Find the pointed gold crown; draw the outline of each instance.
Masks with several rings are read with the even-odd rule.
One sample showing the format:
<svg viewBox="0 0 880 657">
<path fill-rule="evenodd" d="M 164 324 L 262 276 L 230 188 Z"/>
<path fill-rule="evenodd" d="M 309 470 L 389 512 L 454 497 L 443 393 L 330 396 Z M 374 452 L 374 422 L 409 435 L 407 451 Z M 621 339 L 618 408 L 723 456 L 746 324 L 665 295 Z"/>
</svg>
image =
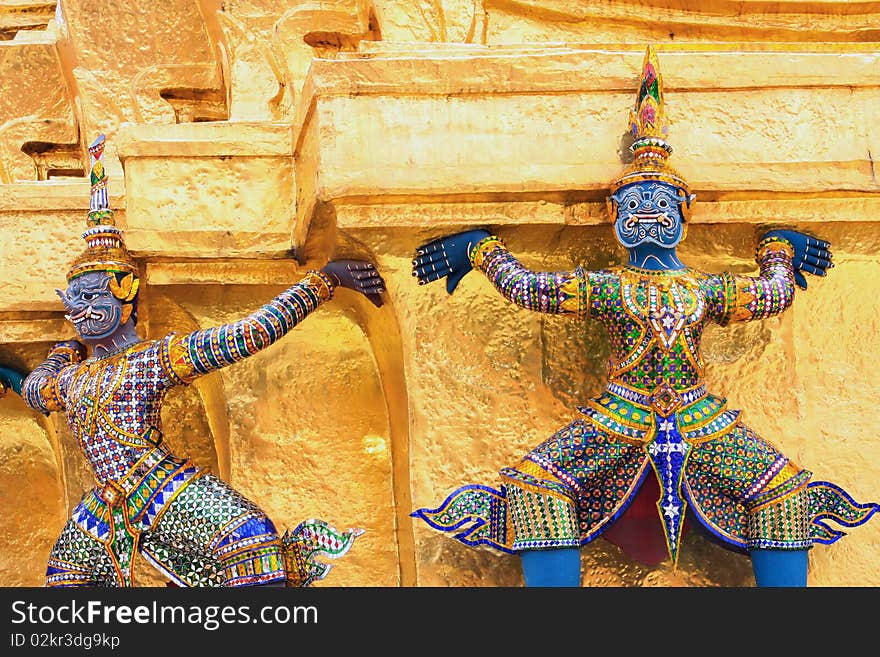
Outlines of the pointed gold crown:
<svg viewBox="0 0 880 657">
<path fill-rule="evenodd" d="M 620 187 L 635 182 L 647 180 L 656 180 L 669 183 L 682 189 L 686 197 L 690 194 L 688 183 L 667 161 L 673 149 L 667 140 L 668 125 L 666 120 L 663 93 L 663 85 L 659 67 L 659 62 L 653 47 L 649 45 L 646 50 L 639 89 L 629 118 L 630 128 L 634 141 L 630 147 L 635 159 L 611 184 L 611 193 L 614 194 Z"/>
<path fill-rule="evenodd" d="M 138 269 L 124 243 L 122 231 L 115 226 L 114 214 L 110 207 L 107 186 L 108 179 L 101 160 L 105 144 L 105 135 L 98 136 L 89 148 L 91 167 L 90 179 L 91 183 L 90 208 L 87 221 L 89 228 L 81 235 L 87 245 L 87 249 L 74 260 L 67 274 L 68 281 L 86 273 L 100 271 L 124 275 L 124 279 L 133 284 L 138 276 Z"/>
</svg>

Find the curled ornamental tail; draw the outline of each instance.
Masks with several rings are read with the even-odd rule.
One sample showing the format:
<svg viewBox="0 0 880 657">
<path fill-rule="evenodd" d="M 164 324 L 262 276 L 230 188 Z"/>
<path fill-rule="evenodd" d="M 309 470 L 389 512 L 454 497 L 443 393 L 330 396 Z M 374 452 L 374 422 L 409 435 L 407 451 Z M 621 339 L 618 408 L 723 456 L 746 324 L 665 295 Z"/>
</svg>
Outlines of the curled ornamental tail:
<svg viewBox="0 0 880 657">
<path fill-rule="evenodd" d="M 880 503 L 858 503 L 840 487 L 832 483 L 824 481 L 816 481 L 808 485 L 812 541 L 824 544 L 834 543 L 847 534 L 830 526 L 826 521 L 830 520 L 839 525 L 846 527 L 855 527 L 866 523 L 876 512 L 880 511 Z"/>
<path fill-rule="evenodd" d="M 470 547 L 481 545 L 509 554 L 513 553 L 507 533 L 507 492 L 504 486 L 499 490 L 484 485 L 467 485 L 456 490 L 436 509 L 421 508 L 411 513 L 411 517 L 420 518 L 433 528 L 446 533 L 453 533 L 453 538 Z"/>
<path fill-rule="evenodd" d="M 287 574 L 287 585 L 291 587 L 305 587 L 311 585 L 314 581 L 324 579 L 331 569 L 333 565 L 316 561 L 318 557 L 336 559 L 346 555 L 357 537 L 364 533 L 364 529 L 354 528 L 340 532 L 326 522 L 316 519 L 302 521 L 294 530 L 287 530 L 282 538 L 282 544 Z"/>
</svg>

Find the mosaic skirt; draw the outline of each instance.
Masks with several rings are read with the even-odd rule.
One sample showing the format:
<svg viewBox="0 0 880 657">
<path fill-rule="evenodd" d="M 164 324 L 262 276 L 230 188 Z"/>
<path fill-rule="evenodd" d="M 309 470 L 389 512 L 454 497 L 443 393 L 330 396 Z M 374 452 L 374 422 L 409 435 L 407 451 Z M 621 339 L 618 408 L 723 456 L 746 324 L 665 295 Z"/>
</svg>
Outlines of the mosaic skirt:
<svg viewBox="0 0 880 657">
<path fill-rule="evenodd" d="M 332 565 L 318 561 L 318 557 L 338 558 L 345 554 L 362 530 L 339 532 L 322 520 L 306 520 L 280 537 L 272 521 L 258 507 L 216 476 L 193 469 L 193 473 L 165 499 L 158 512 L 151 518 L 149 527 L 139 527 L 130 516 L 131 500 L 112 508 L 103 503 L 94 490 L 87 493 L 66 524 L 50 555 L 46 582 L 48 586 L 84 586 L 103 587 L 130 586 L 132 562 L 135 552 L 139 552 L 156 568 L 178 586 L 196 587 L 231 587 L 279 583 L 289 586 L 307 586 L 327 575 Z"/>
<path fill-rule="evenodd" d="M 140 551 L 147 560 L 179 586 L 242 586 L 285 581 L 286 576 L 280 538 L 272 521 L 254 504 L 217 477 L 207 474 L 197 478 L 174 499 L 152 529 L 144 534 L 140 543 Z"/>
<path fill-rule="evenodd" d="M 652 469 L 661 483 L 662 497 L 658 500 L 659 526 L 666 530 L 669 556 L 676 561 L 682 523 L 670 523 L 670 517 L 689 508 L 702 525 L 728 547 L 742 551 L 758 548 L 805 549 L 816 543 L 833 543 L 845 534 L 827 524 L 828 519 L 848 528 L 864 523 L 880 508 L 878 504 L 858 504 L 841 488 L 828 482 L 810 482 L 811 473 L 799 467 L 740 422 L 716 439 L 676 445 L 664 452 L 663 445 L 623 442 L 587 419 L 578 418 L 528 453 L 518 465 L 502 469 L 500 489 L 474 484 L 457 489 L 436 509 L 421 508 L 412 514 L 469 546 L 482 545 L 512 554 L 525 550 L 582 546 L 600 536 L 625 512 Z M 665 471 L 657 466 L 671 451 L 677 460 L 677 468 Z"/>
</svg>

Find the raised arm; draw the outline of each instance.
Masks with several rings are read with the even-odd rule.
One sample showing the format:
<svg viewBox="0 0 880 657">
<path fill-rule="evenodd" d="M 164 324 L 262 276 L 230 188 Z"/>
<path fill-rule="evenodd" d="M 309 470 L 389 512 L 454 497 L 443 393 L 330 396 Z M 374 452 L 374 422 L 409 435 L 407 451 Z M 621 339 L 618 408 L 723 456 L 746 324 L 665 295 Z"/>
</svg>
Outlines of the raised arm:
<svg viewBox="0 0 880 657">
<path fill-rule="evenodd" d="M 796 231 L 786 230 L 774 230 L 765 234 L 756 247 L 756 261 L 759 266 L 759 275 L 751 276 L 726 273 L 708 276 L 705 283 L 710 316 L 721 325 L 731 322 L 758 320 L 780 314 L 792 304 L 796 285 L 804 290 L 808 287 L 803 271 L 825 277 L 827 269 L 833 267 L 831 261 L 830 244 Z"/>
<path fill-rule="evenodd" d="M 503 296 L 512 302 L 526 309 L 552 314 L 572 314 L 582 317 L 588 315 L 589 301 L 589 283 L 587 274 L 579 267 L 570 272 L 533 272 L 522 265 L 510 252 L 499 238 L 483 230 L 476 230 L 457 234 L 431 242 L 420 247 L 413 263 L 413 273 L 422 285 L 447 275 L 447 291 L 451 294 L 463 276 L 475 268 L 483 272 Z"/>
<path fill-rule="evenodd" d="M 85 358 L 86 352 L 84 345 L 76 341 L 67 341 L 56 344 L 50 351 L 45 361 L 39 365 L 24 379 L 21 390 L 23 399 L 32 408 L 46 415 L 53 411 L 64 411 L 66 407 L 66 394 L 71 375 L 76 369 L 79 362 Z"/>
<path fill-rule="evenodd" d="M 335 288 L 339 286 L 351 288 L 363 293 L 377 306 L 381 305 L 380 295 L 384 290 L 384 283 L 372 264 L 359 261 L 335 261 L 320 271 L 309 271 L 303 279 L 243 319 L 216 327 L 196 331 L 186 335 L 173 334 L 166 338 L 163 355 L 168 369 L 178 383 L 187 383 L 200 376 L 238 362 L 270 346 L 291 330 L 324 302 L 332 298 Z"/>
<path fill-rule="evenodd" d="M 473 267 L 483 272 L 501 294 L 511 302 L 527 309 L 550 314 L 572 314 L 582 317 L 587 314 L 588 306 L 587 276 L 579 266 L 570 272 L 533 272 L 522 265 L 497 236 L 488 236 L 476 244 L 469 254 L 469 259 Z"/>
</svg>

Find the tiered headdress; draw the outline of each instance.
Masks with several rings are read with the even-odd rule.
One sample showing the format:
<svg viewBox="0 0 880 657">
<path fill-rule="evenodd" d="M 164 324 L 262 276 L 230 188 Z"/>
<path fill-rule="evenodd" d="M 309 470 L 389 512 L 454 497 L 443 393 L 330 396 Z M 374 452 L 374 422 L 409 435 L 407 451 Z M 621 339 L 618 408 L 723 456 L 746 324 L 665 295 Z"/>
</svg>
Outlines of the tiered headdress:
<svg viewBox="0 0 880 657">
<path fill-rule="evenodd" d="M 688 183 L 667 161 L 673 149 L 667 141 L 668 127 L 665 114 L 662 79 L 660 75 L 659 62 L 652 46 L 648 46 L 644 59 L 640 86 L 636 98 L 635 104 L 630 112 L 630 129 L 635 141 L 630 147 L 635 159 L 611 184 L 612 195 L 622 186 L 635 182 L 647 180 L 656 180 L 669 183 L 682 189 L 684 197 L 691 196 Z M 683 209 L 689 204 L 685 203 Z"/>
<path fill-rule="evenodd" d="M 87 221 L 89 228 L 81 235 L 87 245 L 86 250 L 76 258 L 67 274 L 68 282 L 83 274 L 91 272 L 106 272 L 111 276 L 110 289 L 116 297 L 123 301 L 130 302 L 134 300 L 139 287 L 138 270 L 137 266 L 126 248 L 121 230 L 115 226 L 114 214 L 110 207 L 107 186 L 108 179 L 101 160 L 105 144 L 105 135 L 98 136 L 89 148 L 91 167 L 90 179 L 91 183 L 90 208 Z"/>
</svg>

